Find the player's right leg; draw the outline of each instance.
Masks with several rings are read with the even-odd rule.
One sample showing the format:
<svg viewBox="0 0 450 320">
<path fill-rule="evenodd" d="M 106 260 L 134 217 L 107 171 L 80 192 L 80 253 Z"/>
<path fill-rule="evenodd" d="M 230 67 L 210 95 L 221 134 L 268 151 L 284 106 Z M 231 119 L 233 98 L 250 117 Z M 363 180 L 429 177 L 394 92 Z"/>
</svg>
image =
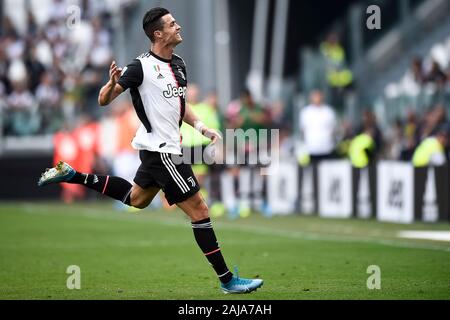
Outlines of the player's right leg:
<svg viewBox="0 0 450 320">
<path fill-rule="evenodd" d="M 149 205 L 152 200 L 159 190 L 159 188 L 155 187 L 142 188 L 136 184 L 133 185 L 125 179 L 115 176 L 81 173 L 74 170 L 71 166 L 61 160 L 54 168 L 47 169 L 41 176 L 38 182 L 39 186 L 63 182 L 75 184 L 79 184 L 122 202 L 127 205 L 142 209 Z"/>
</svg>

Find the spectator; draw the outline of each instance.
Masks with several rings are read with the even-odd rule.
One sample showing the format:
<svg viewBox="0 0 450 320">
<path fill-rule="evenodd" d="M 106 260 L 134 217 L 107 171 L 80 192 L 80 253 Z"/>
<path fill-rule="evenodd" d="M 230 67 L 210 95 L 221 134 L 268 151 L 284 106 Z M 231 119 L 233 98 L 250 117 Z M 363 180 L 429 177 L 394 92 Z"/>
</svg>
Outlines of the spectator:
<svg viewBox="0 0 450 320">
<path fill-rule="evenodd" d="M 181 129 L 184 160 L 192 164 L 193 164 L 192 168 L 200 184 L 202 184 L 208 172 L 208 166 L 204 164 L 203 153 L 205 147 L 211 142 L 210 139 L 204 137 L 196 130 L 192 127 L 184 123 L 183 122 Z M 217 110 L 212 106 L 206 103 L 199 103 L 200 90 L 197 84 L 190 84 L 187 89 L 187 103 L 190 104 L 192 112 L 204 123 L 210 128 L 218 130 L 220 129 L 219 117 L 217 115 Z"/>
<path fill-rule="evenodd" d="M 447 124 L 447 112 L 443 104 L 438 104 L 434 109 L 432 113 L 433 129 L 431 133 L 431 134 L 435 134 L 437 130 L 441 130 L 441 125 Z"/>
<path fill-rule="evenodd" d="M 38 87 L 36 91 L 36 98 L 39 105 L 39 110 L 42 116 L 42 128 L 45 133 L 53 133 L 62 126 L 63 122 L 63 114 L 61 108 L 61 98 L 60 89 L 56 85 L 54 80 L 54 76 L 49 72 L 45 72 L 41 78 L 41 82 Z"/>
<path fill-rule="evenodd" d="M 436 131 L 435 135 L 429 137 L 422 141 L 415 151 L 412 160 L 414 167 L 435 166 L 439 166 L 444 165 L 447 161 L 446 157 L 445 150 L 448 145 L 449 131 L 449 126 L 446 124 L 440 126 Z"/>
<path fill-rule="evenodd" d="M 10 82 L 8 77 L 7 74 L 10 65 L 10 61 L 7 59 L 5 49 L 5 44 L 0 37 L 0 81 L 3 85 L 2 86 L 4 87 L 5 93 L 9 93 L 11 90 Z"/>
<path fill-rule="evenodd" d="M 35 98 L 28 89 L 27 86 L 26 81 L 13 82 L 13 90 L 6 100 L 6 110 L 8 113 L 6 127 L 6 133 L 14 135 L 30 135 L 35 134 L 38 132 L 40 125 L 40 118 L 36 111 L 37 111 Z"/>
<path fill-rule="evenodd" d="M 418 84 L 421 85 L 425 82 L 425 75 L 424 73 L 422 60 L 421 58 L 417 56 L 412 59 L 410 68 L 409 73 L 411 74 L 411 78 Z"/>
<path fill-rule="evenodd" d="M 286 115 L 284 102 L 280 100 L 276 100 L 278 101 L 274 101 L 270 107 L 270 114 L 271 112 L 270 118 L 272 119 L 271 123 L 273 128 L 281 128 L 286 126 L 286 124 L 290 122 Z"/>
<path fill-rule="evenodd" d="M 3 82 L 1 80 L 0 82 L 0 118 L 4 118 L 4 111 L 6 108 L 6 90 Z M 0 136 L 2 135 L 3 131 L 2 127 L 3 123 L 0 123 Z"/>
<path fill-rule="evenodd" d="M 226 150 L 228 158 L 233 157 L 237 162 L 238 166 L 234 165 L 230 166 L 228 172 L 233 178 L 239 197 L 239 203 L 236 203 L 234 208 L 228 208 L 230 217 L 234 218 L 238 216 L 247 217 L 251 214 L 251 209 L 265 211 L 266 204 L 257 204 L 250 201 L 250 195 L 242 191 L 239 182 L 239 173 L 241 168 L 239 165 L 245 164 L 251 166 L 250 170 L 256 174 L 258 168 L 260 164 L 258 157 L 259 135 L 258 129 L 267 129 L 270 122 L 270 116 L 262 106 L 255 101 L 251 93 L 248 89 L 242 89 L 239 99 L 234 100 L 228 105 L 226 113 L 226 128 L 233 129 L 238 129 L 235 133 L 238 141 L 237 150 L 237 159 L 236 156 L 236 150 Z M 262 189 L 264 194 L 265 187 L 263 184 Z"/>
<path fill-rule="evenodd" d="M 37 55 L 37 51 L 35 47 L 31 47 L 27 49 L 27 53 L 24 60 L 28 76 L 29 74 L 29 84 L 31 92 L 35 92 L 41 80 L 42 75 L 45 71 L 45 67 L 38 59 Z"/>
<path fill-rule="evenodd" d="M 223 149 L 216 147 L 215 156 L 216 163 L 214 163 L 208 167 L 209 178 L 207 186 L 208 186 L 208 201 L 210 205 L 211 213 L 213 216 L 217 217 L 225 214 L 226 209 L 224 205 L 221 201 L 222 197 L 220 188 L 216 188 L 221 184 L 221 175 L 225 167 L 222 163 L 223 159 Z M 223 115 L 220 111 L 217 94 L 213 89 L 212 91 L 208 92 L 201 105 L 208 111 L 206 113 L 211 115 L 207 118 L 211 119 L 211 124 L 210 128 L 214 128 L 222 132 L 224 128 L 224 119 Z"/>
<path fill-rule="evenodd" d="M 334 106 L 341 108 L 343 107 L 343 96 L 347 88 L 349 88 L 353 81 L 353 75 L 346 65 L 346 60 L 345 51 L 338 38 L 337 33 L 330 33 L 324 42 L 320 43 L 320 50 L 325 59 L 327 79 L 328 84 L 331 90 L 331 100 Z"/>
<path fill-rule="evenodd" d="M 450 107 L 450 68 L 447 73 L 446 80 L 443 90 L 444 92 L 444 103 L 448 106 L 446 107 Z"/>
<path fill-rule="evenodd" d="M 53 64 L 53 56 L 52 47 L 50 43 L 45 36 L 43 32 L 42 31 L 36 40 L 34 45 L 35 57 L 41 64 L 45 66 L 45 68 L 52 68 Z"/>
<path fill-rule="evenodd" d="M 376 116 L 373 112 L 368 109 L 365 109 L 362 113 L 362 122 L 360 126 L 357 130 L 357 134 L 364 133 L 366 133 L 370 135 L 374 140 L 376 147 L 376 152 L 380 151 L 382 146 L 383 141 L 381 131 L 378 126 Z"/>
<path fill-rule="evenodd" d="M 110 37 L 109 33 L 102 25 L 101 19 L 97 17 L 92 19 L 93 34 L 93 38 L 92 47 L 89 58 L 89 64 L 93 67 L 102 71 L 107 70 L 112 59 L 112 52 L 110 46 Z"/>
<path fill-rule="evenodd" d="M 31 37 L 35 37 L 37 35 L 39 28 L 37 24 L 36 20 L 31 10 L 29 8 L 27 11 L 27 23 L 28 29 L 27 36 Z"/>
<path fill-rule="evenodd" d="M 196 130 L 192 127 L 184 123 L 182 123 L 181 130 L 184 160 L 188 163 L 195 164 L 192 168 L 197 179 L 200 178 L 199 183 L 202 184 L 207 171 L 207 166 L 202 164 L 203 162 L 203 148 L 209 144 L 210 140 L 204 137 Z M 197 84 L 193 83 L 188 85 L 186 96 L 186 101 L 191 107 L 192 112 L 203 122 L 208 126 L 211 125 L 209 114 L 209 108 L 202 108 L 199 102 L 200 90 Z"/>
<path fill-rule="evenodd" d="M 192 169 L 200 185 L 205 186 L 200 189 L 207 203 L 214 205 L 219 198 L 217 188 L 209 187 L 213 178 L 216 184 L 219 183 L 220 176 L 217 175 L 218 171 L 218 166 L 210 162 L 211 159 L 204 159 L 203 157 L 206 147 L 211 143 L 210 139 L 204 137 L 192 127 L 183 122 L 181 127 L 183 152 L 183 160 L 192 164 Z M 195 83 L 188 85 L 187 92 L 187 103 L 191 105 L 191 110 L 204 124 L 210 128 L 215 129 L 220 131 L 221 127 L 219 112 L 217 105 L 217 95 L 213 92 L 208 94 L 204 100 L 200 102 L 200 88 Z M 216 208 L 214 210 L 216 215 Z M 220 209 L 218 212 L 222 212 Z"/>
<path fill-rule="evenodd" d="M 263 109 L 261 105 L 255 102 L 252 95 L 248 89 L 244 89 L 241 93 L 240 102 L 240 106 L 239 111 L 236 117 L 233 122 L 233 126 L 236 128 L 242 128 L 244 131 L 248 129 L 260 129 L 265 128 L 268 123 L 267 115 Z"/>
<path fill-rule="evenodd" d="M 418 142 L 419 142 L 428 137 L 433 129 L 434 126 L 433 121 L 433 108 L 429 107 L 425 112 L 420 120 L 419 124 L 418 133 Z"/>
<path fill-rule="evenodd" d="M 421 141 L 434 134 L 441 124 L 443 124 L 447 121 L 446 112 L 445 108 L 441 105 L 429 108 L 424 115 L 419 128 L 418 136 L 418 140 Z"/>
<path fill-rule="evenodd" d="M 25 41 L 16 34 L 13 34 L 5 38 L 5 44 L 4 42 L 7 58 L 10 60 L 19 59 L 23 56 L 25 49 Z"/>
<path fill-rule="evenodd" d="M 421 87 L 425 81 L 425 76 L 423 68 L 422 59 L 416 55 L 411 61 L 410 66 L 403 77 L 400 82 L 402 88 L 404 92 L 408 92 L 414 95 L 419 94 Z"/>
<path fill-rule="evenodd" d="M 425 78 L 425 82 L 429 82 L 436 83 L 440 81 L 445 81 L 446 77 L 445 73 L 442 71 L 437 61 L 433 60 L 432 60 L 430 69 L 428 73 L 426 74 Z"/>
<path fill-rule="evenodd" d="M 334 110 L 323 102 L 323 95 L 321 91 L 315 90 L 310 94 L 310 104 L 301 110 L 300 115 L 300 129 L 306 146 L 306 150 L 312 162 L 316 162 L 320 160 L 328 159 L 334 157 L 335 141 L 334 137 L 336 128 L 336 116 Z"/>
<path fill-rule="evenodd" d="M 245 157 L 245 163 L 250 160 L 250 156 L 257 156 L 257 148 L 259 141 L 259 130 L 268 128 L 269 116 L 260 104 L 254 101 L 252 94 L 247 88 L 241 91 L 240 99 L 237 104 L 237 108 L 234 115 L 228 118 L 229 122 L 228 127 L 238 129 L 243 129 L 237 135 L 244 144 L 237 147 L 244 151 L 238 154 Z M 247 142 L 245 137 L 247 133 L 249 138 Z M 255 134 L 256 135 L 251 134 L 253 129 Z"/>
<path fill-rule="evenodd" d="M 399 159 L 405 161 L 411 161 L 413 154 L 418 142 L 418 123 L 416 113 L 410 109 L 407 113 L 406 121 L 401 127 L 401 148 L 400 152 Z"/>
<path fill-rule="evenodd" d="M 376 117 L 374 113 L 368 110 L 364 110 L 362 116 L 362 122 L 360 127 L 357 131 L 357 135 L 352 140 L 349 147 L 349 155 L 353 166 L 357 168 L 364 168 L 371 164 L 376 158 L 382 146 L 382 140 L 381 133 L 376 122 Z"/>
</svg>

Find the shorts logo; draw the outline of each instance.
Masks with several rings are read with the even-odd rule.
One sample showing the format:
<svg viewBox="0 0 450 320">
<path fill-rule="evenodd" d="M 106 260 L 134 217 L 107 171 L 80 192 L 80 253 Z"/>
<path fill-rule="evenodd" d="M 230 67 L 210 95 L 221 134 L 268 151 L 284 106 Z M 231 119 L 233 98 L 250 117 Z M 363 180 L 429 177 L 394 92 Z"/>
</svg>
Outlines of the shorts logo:
<svg viewBox="0 0 450 320">
<path fill-rule="evenodd" d="M 181 98 L 185 99 L 186 93 L 186 86 L 182 87 L 175 87 L 171 84 L 168 84 L 167 86 L 167 90 L 165 91 L 163 91 L 163 96 L 166 98 L 179 97 L 183 97 Z"/>
<path fill-rule="evenodd" d="M 192 176 L 191 176 L 186 180 L 191 183 L 192 187 L 195 187 L 196 184 Z"/>
</svg>

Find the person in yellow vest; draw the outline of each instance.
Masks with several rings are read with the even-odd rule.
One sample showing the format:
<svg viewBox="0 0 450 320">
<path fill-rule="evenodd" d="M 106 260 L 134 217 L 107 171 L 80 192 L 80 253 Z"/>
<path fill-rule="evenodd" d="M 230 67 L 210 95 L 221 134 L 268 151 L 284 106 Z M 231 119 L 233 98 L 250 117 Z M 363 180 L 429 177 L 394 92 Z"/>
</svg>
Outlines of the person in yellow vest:
<svg viewBox="0 0 450 320">
<path fill-rule="evenodd" d="M 345 92 L 350 89 L 354 81 L 352 72 L 348 67 L 346 61 L 345 51 L 338 38 L 337 34 L 331 33 L 320 45 L 320 51 L 325 59 L 326 76 L 326 80 L 329 87 L 330 100 L 333 106 L 339 110 L 343 108 Z"/>
<path fill-rule="evenodd" d="M 449 127 L 445 124 L 440 127 L 434 136 L 429 137 L 424 139 L 418 146 L 414 152 L 412 162 L 415 167 L 436 166 L 440 166 L 446 164 L 446 156 L 445 152 L 448 141 L 449 135 Z"/>
<path fill-rule="evenodd" d="M 377 125 L 375 113 L 367 109 L 362 112 L 362 123 L 361 128 L 356 132 L 359 132 L 350 142 L 348 150 L 348 155 L 352 164 L 356 168 L 365 168 L 375 159 L 378 152 L 381 148 L 382 141 L 381 132 Z"/>
<path fill-rule="evenodd" d="M 204 185 L 205 178 L 208 174 L 209 169 L 207 164 L 203 164 L 203 152 L 206 147 L 211 141 L 203 136 L 194 128 L 184 123 L 181 127 L 183 154 L 184 161 L 189 161 L 192 165 L 193 171 L 200 185 Z M 212 101 L 209 94 L 203 102 L 199 102 L 200 90 L 196 84 L 188 85 L 187 92 L 187 103 L 189 103 L 192 111 L 204 124 L 210 128 L 215 129 L 220 131 L 220 123 L 218 111 Z M 208 194 L 206 189 L 202 188 L 202 193 L 205 198 L 207 198 Z"/>
<path fill-rule="evenodd" d="M 331 33 L 324 42 L 320 43 L 320 50 L 326 60 L 327 66 L 327 79 L 330 86 L 333 87 L 343 88 L 347 86 L 352 83 L 353 79 L 353 75 L 351 71 L 346 67 L 346 62 L 345 51 L 338 39 L 338 37 L 335 33 Z"/>
<path fill-rule="evenodd" d="M 375 144 L 374 140 L 369 132 L 364 132 L 354 137 L 351 141 L 348 152 L 352 165 L 356 168 L 364 168 L 368 166 L 372 157 L 374 153 L 375 148 Z"/>
</svg>

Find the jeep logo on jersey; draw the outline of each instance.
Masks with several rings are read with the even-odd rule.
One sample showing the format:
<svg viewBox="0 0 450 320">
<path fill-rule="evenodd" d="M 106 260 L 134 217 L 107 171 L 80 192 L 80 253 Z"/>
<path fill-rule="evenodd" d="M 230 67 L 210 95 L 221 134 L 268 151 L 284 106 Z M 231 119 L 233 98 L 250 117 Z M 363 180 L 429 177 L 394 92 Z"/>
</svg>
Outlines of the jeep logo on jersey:
<svg viewBox="0 0 450 320">
<path fill-rule="evenodd" d="M 168 84 L 167 86 L 167 90 L 165 91 L 163 91 L 163 96 L 166 98 L 177 97 L 181 97 L 184 99 L 185 99 L 186 93 L 186 86 L 182 87 L 175 87 L 171 85 L 173 84 Z"/>
</svg>

